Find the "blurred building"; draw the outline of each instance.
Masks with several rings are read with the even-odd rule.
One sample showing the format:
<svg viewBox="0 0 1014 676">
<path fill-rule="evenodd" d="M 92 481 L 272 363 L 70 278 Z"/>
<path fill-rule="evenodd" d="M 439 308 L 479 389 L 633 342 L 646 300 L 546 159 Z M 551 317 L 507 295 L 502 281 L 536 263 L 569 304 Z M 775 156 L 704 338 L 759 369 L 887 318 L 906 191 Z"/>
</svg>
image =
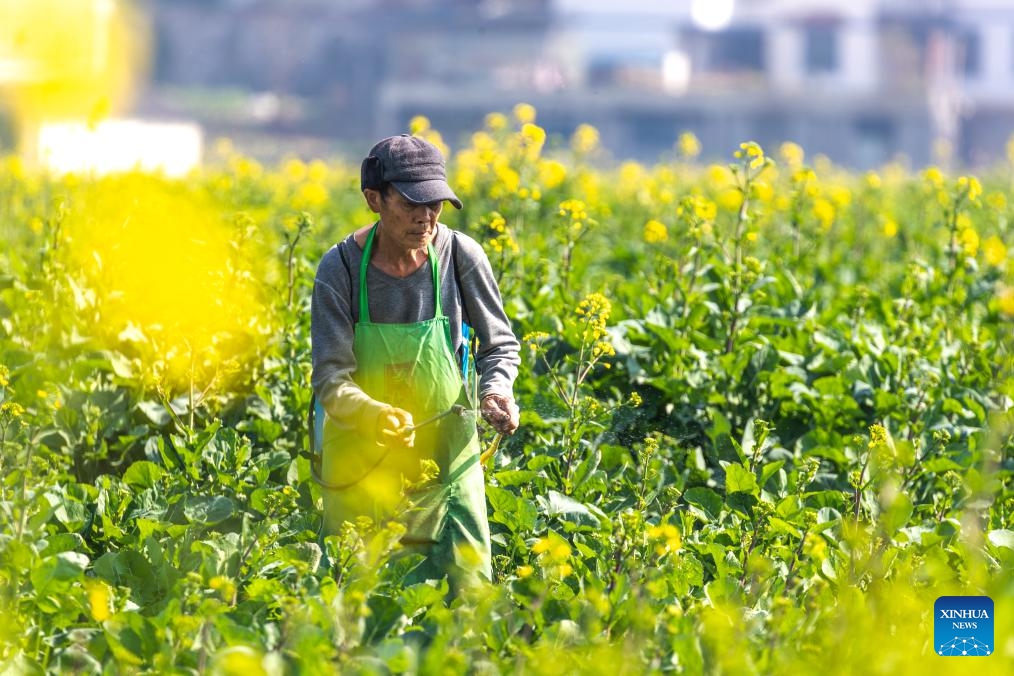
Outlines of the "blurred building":
<svg viewBox="0 0 1014 676">
<path fill-rule="evenodd" d="M 740 141 L 754 139 L 769 147 L 789 139 L 847 165 L 868 168 L 902 155 L 916 165 L 947 160 L 976 165 L 1000 159 L 1014 126 L 1014 3 L 1006 0 L 630 0 L 226 0 L 151 0 L 157 41 L 152 101 L 202 111 L 211 134 L 247 128 L 278 134 L 298 134 L 342 140 L 361 150 L 377 137 L 404 130 L 413 114 L 426 114 L 452 144 L 481 125 L 484 114 L 525 101 L 537 106 L 540 124 L 551 134 L 567 135 L 582 121 L 596 125 L 613 156 L 653 160 L 670 150 L 681 131 L 694 131 L 710 156 L 727 157 Z M 229 87 L 233 98 L 206 93 Z"/>
</svg>

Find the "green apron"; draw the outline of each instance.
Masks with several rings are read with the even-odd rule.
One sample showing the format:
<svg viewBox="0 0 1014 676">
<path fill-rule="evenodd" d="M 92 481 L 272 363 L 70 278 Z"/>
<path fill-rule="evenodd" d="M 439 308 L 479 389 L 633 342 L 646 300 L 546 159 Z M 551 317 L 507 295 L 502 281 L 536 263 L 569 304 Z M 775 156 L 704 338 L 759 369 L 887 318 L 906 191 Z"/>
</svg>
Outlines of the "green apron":
<svg viewBox="0 0 1014 676">
<path fill-rule="evenodd" d="M 343 523 L 364 515 L 380 523 L 397 515 L 407 530 L 402 539 L 405 553 L 420 552 L 426 557 L 406 582 L 437 578 L 450 573 L 453 581 L 464 583 L 478 575 L 491 579 L 490 538 L 474 407 L 468 400 L 450 341 L 449 321 L 441 309 L 438 262 L 431 244 L 428 248 L 434 291 L 435 318 L 408 324 L 372 323 L 370 318 L 366 277 L 377 226 L 367 236 L 360 267 L 359 322 L 355 324 L 353 350 L 358 365 L 352 379 L 372 398 L 410 412 L 417 424 L 458 404 L 465 407 L 465 415 L 447 415 L 416 430 L 414 448 L 381 447 L 372 439 L 324 420 L 321 475 L 326 485 L 341 487 L 323 489 L 325 530 L 334 534 Z M 403 478 L 416 483 L 420 477 L 420 460 L 432 459 L 440 470 L 438 478 L 426 485 L 403 491 Z M 408 500 L 412 508 L 404 511 Z"/>
</svg>

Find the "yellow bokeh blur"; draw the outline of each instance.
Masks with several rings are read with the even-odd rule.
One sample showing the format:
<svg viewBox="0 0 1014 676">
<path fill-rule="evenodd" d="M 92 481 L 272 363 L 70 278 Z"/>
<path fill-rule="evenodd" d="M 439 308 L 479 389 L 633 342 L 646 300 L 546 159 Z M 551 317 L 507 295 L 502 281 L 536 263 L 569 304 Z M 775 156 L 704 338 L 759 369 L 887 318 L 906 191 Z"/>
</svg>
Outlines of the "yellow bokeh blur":
<svg viewBox="0 0 1014 676">
<path fill-rule="evenodd" d="M 93 124 L 122 109 L 129 99 L 134 84 L 147 67 L 147 29 L 134 4 L 118 0 L 0 0 L 0 99 L 10 106 L 19 124 L 30 129 L 41 122 L 51 120 L 85 120 Z"/>
<path fill-rule="evenodd" d="M 95 296 L 77 308 L 83 313 L 92 311 L 94 337 L 110 345 L 130 346 L 154 377 L 173 383 L 183 383 L 195 375 L 217 373 L 229 365 L 236 366 L 255 352 L 267 328 L 263 281 L 272 271 L 257 268 L 252 261 L 263 260 L 264 252 L 254 249 L 221 207 L 209 197 L 140 173 L 105 178 L 82 186 L 66 223 L 70 261 Z"/>
</svg>

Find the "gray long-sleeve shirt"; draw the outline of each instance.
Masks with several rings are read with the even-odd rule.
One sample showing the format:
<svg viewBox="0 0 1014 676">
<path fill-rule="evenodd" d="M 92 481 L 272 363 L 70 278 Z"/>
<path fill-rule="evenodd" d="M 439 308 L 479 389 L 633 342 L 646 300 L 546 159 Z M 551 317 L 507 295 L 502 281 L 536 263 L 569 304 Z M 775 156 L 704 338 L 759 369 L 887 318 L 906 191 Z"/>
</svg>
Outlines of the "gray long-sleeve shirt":
<svg viewBox="0 0 1014 676">
<path fill-rule="evenodd" d="M 372 434 L 379 414 L 387 404 L 370 398 L 351 378 L 357 365 L 353 350 L 354 325 L 359 319 L 359 271 L 363 252 L 352 234 L 325 253 L 318 267 L 311 301 L 312 385 L 316 396 L 331 419 L 340 426 L 357 429 L 366 434 Z M 462 319 L 474 329 L 479 345 L 475 359 L 479 377 L 479 398 L 491 393 L 510 396 L 520 363 L 518 342 L 503 309 L 501 297 L 489 262 L 480 244 L 473 239 L 438 223 L 433 245 L 439 266 L 441 305 L 450 322 L 452 346 L 459 351 L 462 344 Z M 379 323 L 411 323 L 434 318 L 434 301 L 431 266 L 428 262 L 405 278 L 392 277 L 371 264 L 367 269 L 368 301 L 371 321 Z M 456 249 L 456 261 L 452 259 L 452 248 Z M 452 237 L 456 239 L 458 246 L 452 247 Z"/>
</svg>

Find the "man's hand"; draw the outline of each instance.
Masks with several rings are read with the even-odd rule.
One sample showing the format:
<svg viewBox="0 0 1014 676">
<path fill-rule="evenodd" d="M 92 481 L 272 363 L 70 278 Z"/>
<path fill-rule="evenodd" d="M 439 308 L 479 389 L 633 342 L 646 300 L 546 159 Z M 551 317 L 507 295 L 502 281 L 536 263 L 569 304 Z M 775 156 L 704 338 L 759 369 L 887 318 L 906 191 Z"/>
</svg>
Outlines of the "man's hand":
<svg viewBox="0 0 1014 676">
<path fill-rule="evenodd" d="M 488 394 L 481 400 L 480 412 L 485 421 L 499 433 L 509 435 L 514 433 L 519 425 L 519 410 L 512 397 L 495 394 Z"/>
<path fill-rule="evenodd" d="M 409 448 L 414 445 L 414 430 L 412 430 L 413 420 L 411 413 L 399 408 L 389 407 L 379 414 L 377 421 L 377 440 L 380 445 L 392 447 L 399 446 Z"/>
</svg>

